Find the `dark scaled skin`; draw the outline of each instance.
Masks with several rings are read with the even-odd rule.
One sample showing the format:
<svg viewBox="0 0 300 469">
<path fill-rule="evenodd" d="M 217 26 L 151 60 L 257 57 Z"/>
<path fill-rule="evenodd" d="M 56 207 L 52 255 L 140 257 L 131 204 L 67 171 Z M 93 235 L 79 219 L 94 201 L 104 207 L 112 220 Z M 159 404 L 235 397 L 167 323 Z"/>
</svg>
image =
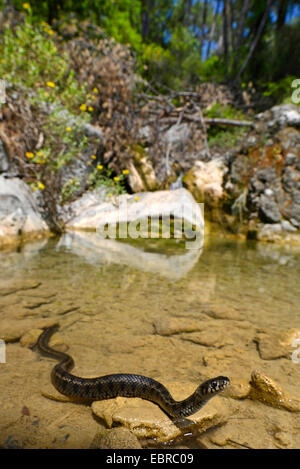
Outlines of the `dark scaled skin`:
<svg viewBox="0 0 300 469">
<path fill-rule="evenodd" d="M 136 397 L 148 400 L 157 404 L 172 418 L 185 417 L 192 415 L 200 409 L 213 397 L 225 389 L 230 383 L 229 378 L 222 376 L 210 379 L 199 385 L 193 394 L 187 398 L 181 401 L 175 401 L 164 385 L 151 378 L 140 375 L 132 374 L 113 374 L 95 378 L 82 378 L 71 374 L 70 371 L 74 366 L 74 361 L 68 354 L 54 350 L 48 344 L 50 337 L 59 326 L 56 325 L 49 328 L 45 329 L 38 339 L 37 345 L 39 350 L 42 354 L 59 360 L 59 362 L 53 369 L 51 375 L 51 381 L 55 388 L 61 393 L 70 397 L 91 400 L 101 400 L 114 398 L 118 396 L 125 397 Z"/>
</svg>

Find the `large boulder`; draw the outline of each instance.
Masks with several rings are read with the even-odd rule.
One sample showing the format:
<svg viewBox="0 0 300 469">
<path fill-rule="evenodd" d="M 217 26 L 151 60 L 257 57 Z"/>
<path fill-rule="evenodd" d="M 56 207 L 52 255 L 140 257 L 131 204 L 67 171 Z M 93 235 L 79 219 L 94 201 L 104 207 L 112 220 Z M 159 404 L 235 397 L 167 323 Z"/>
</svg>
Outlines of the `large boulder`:
<svg viewBox="0 0 300 469">
<path fill-rule="evenodd" d="M 30 189 L 27 184 L 20 179 L 16 178 L 5 178 L 4 176 L 0 176 L 0 244 L 7 244 L 14 243 L 21 235 L 30 236 L 42 232 L 48 231 L 48 227 L 46 223 L 42 218 L 39 213 Z"/>
<path fill-rule="evenodd" d="M 65 208 L 64 221 L 67 229 L 84 230 L 97 230 L 98 234 L 113 238 L 136 238 L 140 237 L 145 238 L 171 237 L 182 238 L 199 241 L 200 243 L 197 247 L 201 247 L 203 242 L 204 222 L 202 208 L 185 188 L 169 191 L 143 192 L 131 195 L 127 194 L 109 197 L 104 190 L 88 192 Z M 122 226 L 122 234 L 119 233 Z"/>
</svg>

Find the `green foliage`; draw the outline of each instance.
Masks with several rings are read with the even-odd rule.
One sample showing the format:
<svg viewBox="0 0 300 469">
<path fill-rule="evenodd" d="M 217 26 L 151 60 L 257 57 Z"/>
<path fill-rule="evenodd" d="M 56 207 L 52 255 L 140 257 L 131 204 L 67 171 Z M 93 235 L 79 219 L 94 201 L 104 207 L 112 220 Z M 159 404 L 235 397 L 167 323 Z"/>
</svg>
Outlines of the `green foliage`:
<svg viewBox="0 0 300 469">
<path fill-rule="evenodd" d="M 59 199 L 61 204 L 63 205 L 72 198 L 75 193 L 80 189 L 80 179 L 78 178 L 71 178 L 67 181 L 66 181 L 64 185 L 62 186 Z"/>
<path fill-rule="evenodd" d="M 276 82 L 269 82 L 262 86 L 263 90 L 264 88 L 263 95 L 266 96 L 270 96 L 274 102 L 279 103 L 292 104 L 292 100 L 291 97 L 293 92 L 292 83 L 297 77 L 293 76 L 288 76 Z"/>
<path fill-rule="evenodd" d="M 222 60 L 218 57 L 213 55 L 205 61 L 201 62 L 200 67 L 200 72 L 201 78 L 203 81 L 207 81 L 214 80 L 220 82 L 224 79 L 225 72 L 224 67 Z"/>
<path fill-rule="evenodd" d="M 24 23 L 17 26 L 14 31 L 7 27 L 0 38 L 0 76 L 12 84 L 17 85 L 22 89 L 30 89 L 34 90 L 37 98 L 46 102 L 51 103 L 59 102 L 71 110 L 77 112 L 81 103 L 91 98 L 86 93 L 86 88 L 76 80 L 74 71 L 70 69 L 70 65 L 67 54 L 59 52 L 57 47 L 52 38 L 55 33 L 46 22 L 34 24 L 31 15 L 28 14 Z"/>
<path fill-rule="evenodd" d="M 217 103 L 210 108 L 210 109 L 205 111 L 204 113 L 206 117 L 213 118 L 217 118 L 236 119 L 245 119 L 245 117 L 242 111 L 236 109 L 229 105 L 225 106 L 217 102 Z"/>
<path fill-rule="evenodd" d="M 87 91 L 87 86 L 80 83 L 77 79 L 67 53 L 58 50 L 55 40 L 55 33 L 47 23 L 35 21 L 28 7 L 25 21 L 12 29 L 6 27 L 0 37 L 0 76 L 13 86 L 31 105 L 44 137 L 43 145 L 35 152 L 27 151 L 24 159 L 25 169 L 25 178 L 34 190 L 44 190 L 48 188 L 51 192 L 49 175 L 53 174 L 52 181 L 56 181 L 52 191 L 53 195 L 59 190 L 58 199 L 63 203 L 69 199 L 78 189 L 78 181 L 74 179 L 67 182 L 63 187 L 59 187 L 59 171 L 73 160 L 79 157 L 86 149 L 88 140 L 82 129 L 85 123 L 91 120 L 92 109 L 90 105 L 93 97 Z M 49 109 L 46 113 L 42 109 Z"/>
<path fill-rule="evenodd" d="M 108 195 L 116 195 L 121 194 L 126 192 L 124 185 L 125 181 L 125 177 L 126 171 L 114 177 L 112 176 L 112 172 L 109 168 L 105 168 L 101 165 L 97 165 L 96 167 L 90 175 L 89 180 L 90 188 L 94 189 L 103 186 L 107 187 L 110 191 Z"/>
<path fill-rule="evenodd" d="M 129 43 L 136 54 L 140 65 L 140 71 L 150 81 L 159 79 L 162 85 L 176 88 L 195 85 L 201 80 L 212 80 L 220 82 L 226 78 L 233 79 L 241 67 L 250 50 L 266 10 L 267 0 L 249 2 L 245 18 L 241 15 L 245 4 L 244 0 L 231 0 L 228 12 L 228 61 L 225 56 L 224 47 L 217 45 L 223 36 L 223 2 L 219 2 L 220 8 L 215 16 L 217 2 L 198 0 L 157 0 L 153 1 L 137 0 L 32 0 L 28 3 L 21 0 L 11 0 L 12 4 L 19 10 L 31 17 L 33 21 L 49 21 L 55 29 L 55 18 L 68 20 L 70 13 L 77 15 L 79 19 L 88 19 L 103 28 L 105 32 L 123 44 Z M 269 82 L 273 83 L 286 77 L 297 75 L 300 67 L 300 38 L 299 17 L 287 24 L 287 13 L 293 11 L 297 5 L 296 0 L 279 0 L 274 3 L 266 21 L 254 53 L 243 73 L 242 81 L 251 81 L 256 84 Z M 43 54 L 45 45 L 43 39 L 39 49 Z M 241 35 L 239 30 L 240 24 L 244 28 Z M 279 13 L 285 10 L 282 20 Z M 49 69 L 46 62 L 45 72 Z M 5 3 L 0 0 L 0 7 Z M 36 45 L 38 49 L 39 40 Z"/>
<path fill-rule="evenodd" d="M 234 127 L 230 128 L 225 128 L 225 127 L 218 130 L 214 130 L 210 129 L 208 131 L 208 144 L 210 148 L 217 146 L 223 148 L 224 150 L 229 149 L 234 146 L 242 139 L 246 132 L 245 128 Z M 217 126 L 220 127 L 222 126 Z"/>
<path fill-rule="evenodd" d="M 153 43 L 143 45 L 142 52 L 140 59 L 141 63 L 147 65 L 146 77 L 150 77 L 157 76 L 162 84 L 174 89 L 178 89 L 197 85 L 202 81 L 213 79 L 217 76 L 219 82 L 223 78 L 224 72 L 221 60 L 215 56 L 210 57 L 207 61 L 201 61 L 200 56 L 199 41 L 197 41 L 189 29 L 177 24 L 167 48 Z"/>
<path fill-rule="evenodd" d="M 142 39 L 140 31 L 141 2 L 137 0 L 108 0 L 100 2 L 93 2 L 95 12 L 93 16 L 96 21 L 97 15 L 101 15 L 100 23 L 109 35 L 113 37 L 116 41 L 124 44 L 128 43 L 137 51 L 141 50 Z"/>
<path fill-rule="evenodd" d="M 82 131 L 79 125 L 75 123 L 68 125 L 69 117 L 68 115 L 60 115 L 61 110 L 52 113 L 48 120 L 46 125 L 44 126 L 48 136 L 47 140 L 48 146 L 48 152 L 51 152 L 52 158 L 48 161 L 51 168 L 57 171 L 64 166 L 80 155 L 87 145 L 87 137 L 82 134 Z"/>
<path fill-rule="evenodd" d="M 208 144 L 210 147 L 217 146 L 222 147 L 226 149 L 231 147 L 235 145 L 243 136 L 247 130 L 244 128 L 224 126 L 211 126 L 208 130 Z M 208 110 L 204 112 L 205 117 L 214 118 L 237 119 L 245 119 L 244 115 L 241 111 L 237 110 L 230 105 L 224 106 L 219 103 L 217 103 Z"/>
</svg>

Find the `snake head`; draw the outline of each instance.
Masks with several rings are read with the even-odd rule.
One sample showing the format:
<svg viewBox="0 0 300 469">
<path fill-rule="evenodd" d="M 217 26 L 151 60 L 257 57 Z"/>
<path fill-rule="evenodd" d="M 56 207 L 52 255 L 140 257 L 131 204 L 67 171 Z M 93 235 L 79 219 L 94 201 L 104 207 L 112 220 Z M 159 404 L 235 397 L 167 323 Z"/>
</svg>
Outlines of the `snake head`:
<svg viewBox="0 0 300 469">
<path fill-rule="evenodd" d="M 219 376 L 218 377 L 210 379 L 205 382 L 201 385 L 201 392 L 205 395 L 214 394 L 222 391 L 228 387 L 230 383 L 229 377 Z"/>
</svg>

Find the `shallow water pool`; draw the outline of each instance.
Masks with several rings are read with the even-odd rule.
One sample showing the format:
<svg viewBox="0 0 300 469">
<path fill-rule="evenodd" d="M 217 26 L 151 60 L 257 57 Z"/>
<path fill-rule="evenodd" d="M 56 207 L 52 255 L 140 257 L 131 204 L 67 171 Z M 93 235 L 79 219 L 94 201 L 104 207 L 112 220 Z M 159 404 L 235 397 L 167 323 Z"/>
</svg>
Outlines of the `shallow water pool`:
<svg viewBox="0 0 300 469">
<path fill-rule="evenodd" d="M 90 408 L 76 404 L 51 401 L 40 394 L 42 390 L 51 391 L 49 373 L 55 361 L 44 358 L 30 349 L 26 337 L 29 331 L 45 327 L 53 322 L 59 322 L 61 328 L 57 334 L 58 346 L 67 347 L 76 362 L 76 375 L 93 376 L 114 373 L 137 373 L 152 377 L 165 384 L 186 382 L 196 386 L 207 378 L 220 375 L 229 376 L 234 386 L 247 386 L 254 370 L 259 370 L 280 385 L 289 396 L 299 398 L 300 378 L 300 349 L 297 356 L 300 340 L 300 248 L 216 238 L 206 242 L 202 250 L 187 250 L 182 242 L 171 240 L 149 240 L 132 244 L 110 240 L 102 240 L 94 233 L 67 233 L 60 238 L 29 243 L 16 252 L 0 252 L 0 336 L 6 343 L 5 363 L 0 363 L 0 397 L 1 401 L 0 445 L 4 447 L 88 447 L 101 422 L 94 418 Z M 161 447 L 167 444 L 175 447 L 214 448 L 252 447 L 259 448 L 300 448 L 300 412 L 293 412 L 235 394 L 225 393 L 221 400 L 228 413 L 219 423 L 203 431 L 195 430 L 163 444 L 155 438 L 146 437 L 140 440 L 143 446 Z"/>
</svg>

